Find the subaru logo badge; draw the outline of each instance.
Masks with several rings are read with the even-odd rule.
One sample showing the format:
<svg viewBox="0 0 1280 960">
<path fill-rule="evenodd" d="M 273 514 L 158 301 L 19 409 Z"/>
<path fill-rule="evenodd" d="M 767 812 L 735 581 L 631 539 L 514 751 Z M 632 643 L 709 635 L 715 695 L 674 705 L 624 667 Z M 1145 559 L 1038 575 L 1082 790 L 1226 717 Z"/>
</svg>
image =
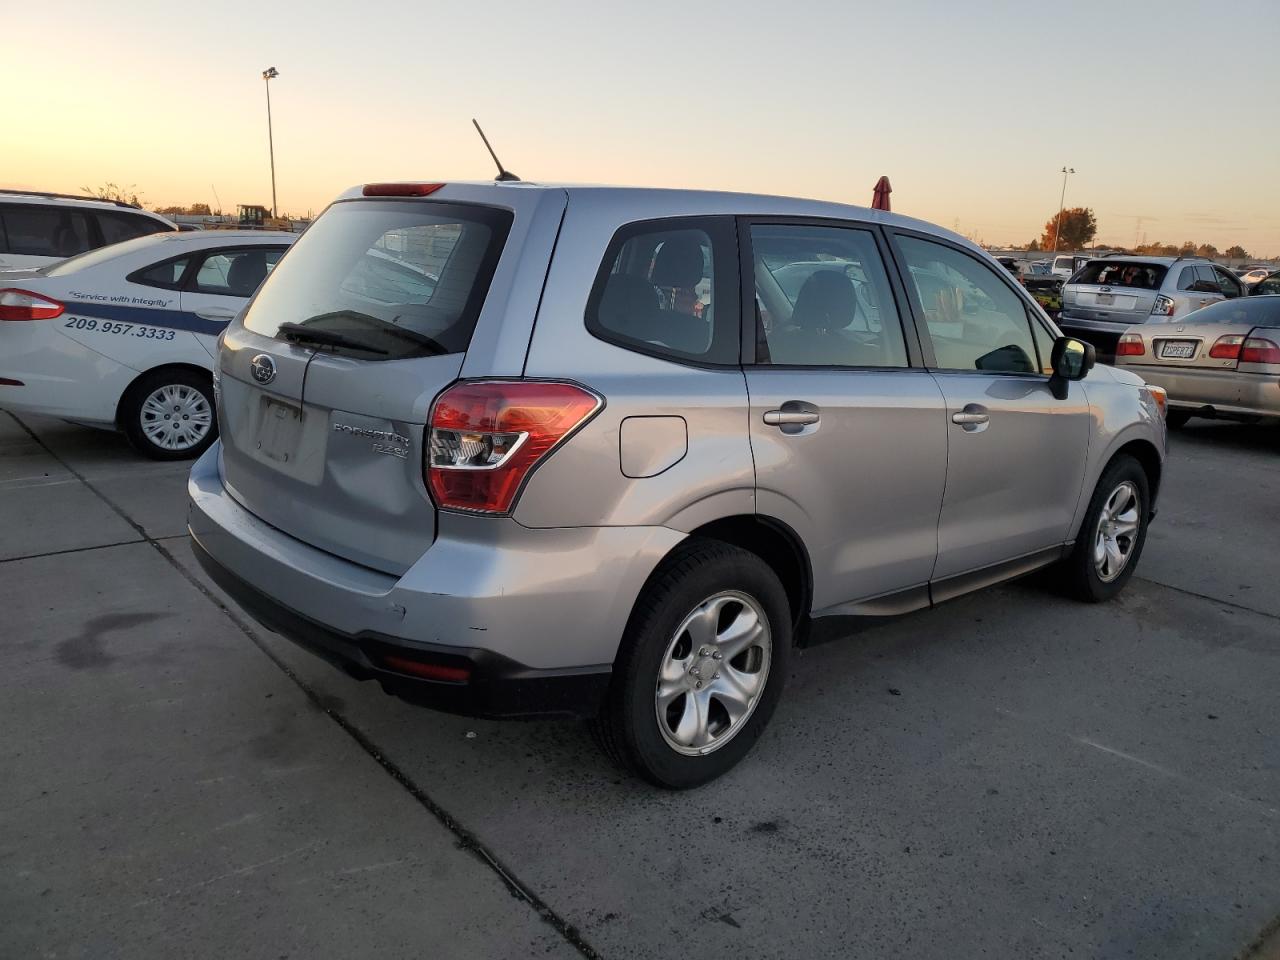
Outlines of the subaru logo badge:
<svg viewBox="0 0 1280 960">
<path fill-rule="evenodd" d="M 250 365 L 251 374 L 256 382 L 262 385 L 266 385 L 273 381 L 276 375 L 275 364 L 271 357 L 265 354 L 259 354 L 252 358 Z"/>
</svg>

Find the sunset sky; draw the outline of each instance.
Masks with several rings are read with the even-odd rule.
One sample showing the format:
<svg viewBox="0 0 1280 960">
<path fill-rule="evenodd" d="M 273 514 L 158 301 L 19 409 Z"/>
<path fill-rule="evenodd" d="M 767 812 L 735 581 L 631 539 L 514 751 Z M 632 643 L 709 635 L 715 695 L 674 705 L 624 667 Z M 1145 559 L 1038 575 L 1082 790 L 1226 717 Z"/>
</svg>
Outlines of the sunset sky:
<svg viewBox="0 0 1280 960">
<path fill-rule="evenodd" d="M 749 2 L 540 0 L 534 3 L 371 0 L 361 3 L 222 0 L 216 4 L 100 0 L 14 4 L 3 14 L 5 109 L 0 145 L 0 186 L 69 191 L 110 182 L 136 186 L 147 205 L 271 203 L 262 69 L 279 68 L 272 91 L 279 206 L 294 214 L 317 211 L 349 184 L 382 179 L 479 179 L 494 173 L 468 118 L 478 116 L 506 165 L 526 179 L 696 187 L 787 194 L 866 204 L 881 173 L 892 178 L 894 209 L 943 224 L 986 242 L 1026 241 L 1057 211 L 1062 165 L 1074 166 L 1066 200 L 1095 209 L 1101 242 L 1131 245 L 1138 239 L 1241 244 L 1257 255 L 1280 255 L 1280 20 L 1259 7 L 1185 2 Z"/>
</svg>

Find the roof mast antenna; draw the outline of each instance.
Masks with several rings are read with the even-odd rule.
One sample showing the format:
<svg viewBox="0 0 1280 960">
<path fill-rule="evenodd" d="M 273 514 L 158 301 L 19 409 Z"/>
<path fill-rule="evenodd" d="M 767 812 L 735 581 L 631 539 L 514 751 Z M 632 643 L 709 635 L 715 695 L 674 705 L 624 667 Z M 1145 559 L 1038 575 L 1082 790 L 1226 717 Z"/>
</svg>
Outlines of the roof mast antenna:
<svg viewBox="0 0 1280 960">
<path fill-rule="evenodd" d="M 499 182 L 519 182 L 520 178 L 513 173 L 505 169 L 501 163 L 480 126 L 477 121 L 473 118 L 472 122 L 480 136 L 496 165 L 498 170 L 498 174 L 494 179 Z"/>
</svg>

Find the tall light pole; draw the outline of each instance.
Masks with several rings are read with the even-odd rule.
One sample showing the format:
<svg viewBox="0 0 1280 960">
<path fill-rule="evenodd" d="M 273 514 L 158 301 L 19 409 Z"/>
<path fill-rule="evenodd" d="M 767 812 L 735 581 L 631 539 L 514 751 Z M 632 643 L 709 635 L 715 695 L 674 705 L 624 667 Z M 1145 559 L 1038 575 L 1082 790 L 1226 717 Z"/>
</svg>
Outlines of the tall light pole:
<svg viewBox="0 0 1280 960">
<path fill-rule="evenodd" d="M 1060 234 L 1061 220 L 1065 206 L 1065 193 L 1068 176 L 1075 173 L 1074 168 L 1069 168 L 1064 166 L 1061 171 L 1063 175 L 1063 184 L 1060 199 L 1060 205 L 1059 214 L 1055 222 L 1054 239 L 1052 254 L 1056 254 Z"/>
<path fill-rule="evenodd" d="M 274 166 L 274 156 L 270 98 L 269 84 L 270 80 L 279 76 L 278 70 L 274 67 L 270 67 L 262 73 L 266 88 L 266 96 L 268 120 L 269 147 L 270 155 L 272 190 L 272 217 L 275 218 L 277 214 L 275 173 Z"/>
</svg>

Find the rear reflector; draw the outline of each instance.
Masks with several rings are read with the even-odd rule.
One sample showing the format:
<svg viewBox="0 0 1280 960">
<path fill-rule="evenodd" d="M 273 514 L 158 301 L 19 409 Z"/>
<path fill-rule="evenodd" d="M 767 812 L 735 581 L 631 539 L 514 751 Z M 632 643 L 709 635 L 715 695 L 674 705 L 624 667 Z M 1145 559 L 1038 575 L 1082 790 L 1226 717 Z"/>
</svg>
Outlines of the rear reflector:
<svg viewBox="0 0 1280 960">
<path fill-rule="evenodd" d="M 464 381 L 449 388 L 436 399 L 431 415 L 425 467 L 427 484 L 438 507 L 488 513 L 509 513 L 528 475 L 555 447 L 602 408 L 602 398 L 582 387 L 565 382 L 517 381 Z"/>
<path fill-rule="evenodd" d="M 1145 356 L 1145 346 L 1141 334 L 1124 333 L 1119 339 L 1116 349 L 1116 356 Z"/>
<path fill-rule="evenodd" d="M 1240 356 L 1240 363 L 1256 363 L 1275 364 L 1280 363 L 1280 345 L 1269 339 L 1257 337 L 1250 337 L 1244 341 Z"/>
<path fill-rule="evenodd" d="M 396 671 L 442 682 L 465 683 L 470 679 L 471 672 L 469 668 L 449 666 L 415 660 L 405 657 L 389 655 L 382 657 L 382 662 L 388 667 Z"/>
<path fill-rule="evenodd" d="M 60 302 L 29 291 L 15 288 L 0 289 L 0 321 L 29 321 L 56 318 L 64 312 L 65 306 Z"/>
<path fill-rule="evenodd" d="M 429 195 L 444 187 L 445 183 L 377 183 L 364 185 L 362 193 L 367 197 L 420 197 Z"/>
<path fill-rule="evenodd" d="M 1245 339 L 1242 335 L 1225 335 L 1218 338 L 1213 345 L 1209 352 L 1209 357 L 1215 359 L 1238 360 L 1240 355 L 1241 347 Z"/>
</svg>

